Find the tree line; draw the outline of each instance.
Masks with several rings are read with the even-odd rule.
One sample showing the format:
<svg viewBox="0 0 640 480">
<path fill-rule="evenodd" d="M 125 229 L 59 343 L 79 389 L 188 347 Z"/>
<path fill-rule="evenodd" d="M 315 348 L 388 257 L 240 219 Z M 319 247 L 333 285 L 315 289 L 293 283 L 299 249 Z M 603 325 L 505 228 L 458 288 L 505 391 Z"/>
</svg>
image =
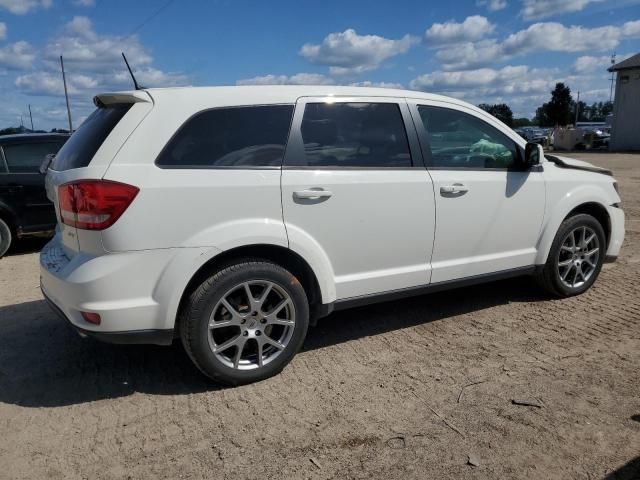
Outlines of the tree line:
<svg viewBox="0 0 640 480">
<path fill-rule="evenodd" d="M 613 112 L 613 102 L 595 102 L 588 106 L 583 100 L 576 103 L 573 98 L 569 87 L 560 81 L 551 92 L 550 100 L 537 108 L 535 116 L 531 119 L 525 118 L 514 118 L 513 113 L 509 106 L 505 103 L 497 104 L 487 104 L 483 103 L 477 106 L 488 112 L 512 128 L 527 126 L 553 127 L 557 125 L 564 125 L 573 124 L 575 120 L 576 108 L 578 108 L 578 122 L 600 122 L 605 121 L 606 117 Z"/>
</svg>

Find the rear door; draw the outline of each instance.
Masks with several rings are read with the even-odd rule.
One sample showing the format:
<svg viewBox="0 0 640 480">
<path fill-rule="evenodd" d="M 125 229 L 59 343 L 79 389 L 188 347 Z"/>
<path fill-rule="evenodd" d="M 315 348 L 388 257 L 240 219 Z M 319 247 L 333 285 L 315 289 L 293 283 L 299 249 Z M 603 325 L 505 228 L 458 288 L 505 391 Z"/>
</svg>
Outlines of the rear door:
<svg viewBox="0 0 640 480">
<path fill-rule="evenodd" d="M 54 202 L 62 243 L 69 256 L 80 250 L 96 254 L 104 253 L 100 231 L 80 230 L 61 222 L 58 198 L 58 187 L 66 183 L 86 179 L 101 179 L 116 154 L 128 137 L 152 108 L 151 97 L 145 92 L 139 91 L 134 93 L 101 95 L 96 102 L 98 107 L 77 129 L 57 154 L 48 170 L 45 183 L 48 198 Z"/>
<path fill-rule="evenodd" d="M 434 232 L 434 203 L 432 182 L 423 164 L 415 131 L 404 99 L 377 97 L 371 98 L 307 97 L 298 99 L 282 173 L 282 199 L 284 219 L 290 244 L 294 249 L 320 249 L 330 262 L 334 272 L 337 300 L 427 284 L 430 280 L 430 261 Z"/>
<path fill-rule="evenodd" d="M 4 184 L 11 194 L 12 205 L 18 216 L 18 224 L 23 232 L 39 232 L 53 229 L 56 223 L 54 207 L 47 197 L 44 186 L 44 176 L 39 172 L 39 168 L 46 155 L 56 153 L 64 143 L 64 139 L 31 139 L 25 138 L 24 141 L 7 143 L 2 147 L 8 171 L 5 175 Z"/>
</svg>

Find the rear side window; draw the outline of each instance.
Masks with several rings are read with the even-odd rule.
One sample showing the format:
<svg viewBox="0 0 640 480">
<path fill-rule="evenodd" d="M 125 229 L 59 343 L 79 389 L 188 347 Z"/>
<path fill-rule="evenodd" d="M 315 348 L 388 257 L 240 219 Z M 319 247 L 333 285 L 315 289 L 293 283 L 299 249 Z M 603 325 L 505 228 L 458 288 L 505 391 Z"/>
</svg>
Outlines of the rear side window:
<svg viewBox="0 0 640 480">
<path fill-rule="evenodd" d="M 39 168 L 47 154 L 55 154 L 63 144 L 62 140 L 57 142 L 48 142 L 21 144 L 5 145 L 3 148 L 8 169 L 10 173 L 39 173 Z"/>
<path fill-rule="evenodd" d="M 80 126 L 73 134 L 56 156 L 51 167 L 53 170 L 62 171 L 71 169 L 80 168 L 88 166 L 96 152 L 114 128 L 127 112 L 131 108 L 132 104 L 112 104 L 97 108 Z"/>
<path fill-rule="evenodd" d="M 293 109 L 293 105 L 270 105 L 245 107 L 219 108 L 200 112 L 186 122 L 169 142 L 156 161 L 157 166 L 169 168 L 193 168 L 256 167 L 281 166 L 290 126 Z"/>
<path fill-rule="evenodd" d="M 406 133 L 399 105 L 391 103 L 355 103 L 308 103 L 305 108 L 301 129 L 305 155 L 306 166 L 347 167 L 371 167 L 375 168 L 396 167 L 411 167 L 411 157 Z"/>
</svg>

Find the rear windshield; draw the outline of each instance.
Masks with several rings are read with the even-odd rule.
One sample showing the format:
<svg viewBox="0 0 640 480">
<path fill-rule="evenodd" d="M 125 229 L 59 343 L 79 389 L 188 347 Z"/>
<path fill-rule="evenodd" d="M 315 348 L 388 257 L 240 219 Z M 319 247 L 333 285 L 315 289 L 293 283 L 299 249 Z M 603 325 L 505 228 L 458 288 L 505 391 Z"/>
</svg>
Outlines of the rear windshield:
<svg viewBox="0 0 640 480">
<path fill-rule="evenodd" d="M 88 166 L 97 151 L 113 129 L 126 113 L 131 108 L 132 104 L 113 104 L 106 106 L 102 106 L 96 109 L 81 125 L 73 134 L 63 147 L 57 154 L 53 162 L 52 169 L 58 171 L 80 168 Z"/>
</svg>

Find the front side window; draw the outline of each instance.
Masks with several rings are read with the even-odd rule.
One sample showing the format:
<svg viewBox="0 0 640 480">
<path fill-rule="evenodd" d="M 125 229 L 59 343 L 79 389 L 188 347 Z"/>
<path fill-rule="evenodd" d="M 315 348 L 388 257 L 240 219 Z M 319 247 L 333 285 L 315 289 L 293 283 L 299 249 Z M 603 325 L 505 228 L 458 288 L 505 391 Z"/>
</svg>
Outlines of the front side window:
<svg viewBox="0 0 640 480">
<path fill-rule="evenodd" d="M 431 159 L 430 166 L 444 168 L 470 168 L 509 169 L 517 166 L 519 156 L 514 141 L 484 121 L 472 115 L 459 111 L 446 108 L 427 106 L 418 106 L 419 115 L 427 132 L 431 151 Z"/>
<path fill-rule="evenodd" d="M 398 167 L 411 167 L 411 157 L 407 137 L 399 105 L 391 103 L 355 103 L 306 103 L 301 129 L 305 156 L 303 165 L 314 167 L 371 167 L 375 168 Z"/>
<path fill-rule="evenodd" d="M 161 167 L 174 168 L 250 167 L 281 166 L 290 126 L 293 109 L 293 105 L 272 105 L 264 106 L 221 108 L 204 111 L 189 119 L 169 142 L 157 159 L 156 164 Z"/>
<path fill-rule="evenodd" d="M 8 169 L 10 173 L 38 173 L 40 166 L 48 154 L 55 154 L 61 147 L 63 143 L 61 140 L 56 142 L 48 142 L 23 144 L 5 145 L 3 148 Z"/>
</svg>

